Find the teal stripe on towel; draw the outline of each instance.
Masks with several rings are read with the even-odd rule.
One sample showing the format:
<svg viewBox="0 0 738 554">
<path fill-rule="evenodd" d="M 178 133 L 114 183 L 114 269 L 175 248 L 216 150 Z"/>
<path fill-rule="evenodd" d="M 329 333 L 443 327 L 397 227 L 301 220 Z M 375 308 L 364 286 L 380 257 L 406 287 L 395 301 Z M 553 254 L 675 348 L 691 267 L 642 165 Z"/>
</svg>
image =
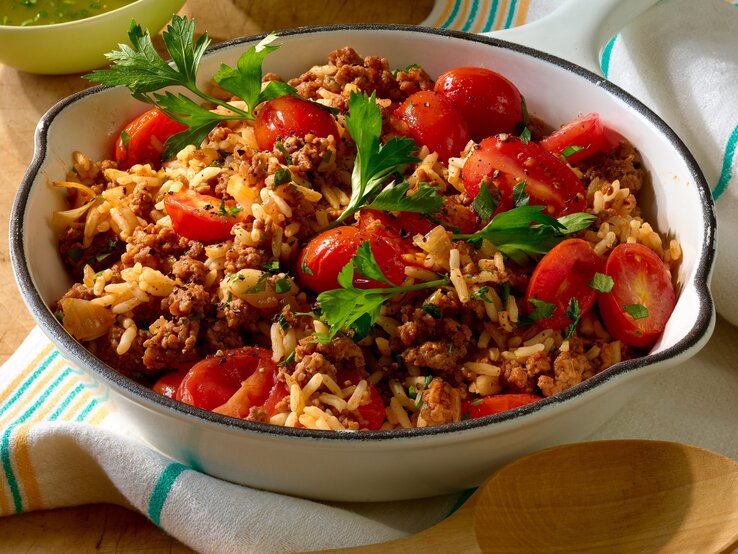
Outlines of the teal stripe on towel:
<svg viewBox="0 0 738 554">
<path fill-rule="evenodd" d="M 603 51 L 600 65 L 604 76 L 608 79 L 610 62 L 612 51 L 618 35 L 614 35 L 606 45 Z"/>
<path fill-rule="evenodd" d="M 157 482 L 150 498 L 148 509 L 148 513 L 150 520 L 158 526 L 160 525 L 161 511 L 171 489 L 178 476 L 184 471 L 189 468 L 179 463 L 172 463 L 164 469 Z"/>
<path fill-rule="evenodd" d="M 714 200 L 717 200 L 724 192 L 727 188 L 729 181 L 733 178 L 732 167 L 735 156 L 736 148 L 738 144 L 738 126 L 736 126 L 730 136 L 727 142 L 725 152 L 723 158 L 723 162 L 720 177 L 712 193 Z"/>
<path fill-rule="evenodd" d="M 494 0 L 491 7 L 490 12 L 483 28 L 483 32 L 488 32 L 491 30 L 495 20 L 498 7 L 499 0 Z"/>
<path fill-rule="evenodd" d="M 509 7 L 506 20 L 505 19 L 504 28 L 507 29 L 511 26 L 516 8 L 517 0 L 512 0 Z"/>
<path fill-rule="evenodd" d="M 20 385 L 16 391 L 0 408 L 0 416 L 21 397 L 31 385 L 55 359 L 60 353 L 55 349 L 30 376 Z"/>
<path fill-rule="evenodd" d="M 10 455 L 10 437 L 15 427 L 24 422 L 44 403 L 49 396 L 69 374 L 71 371 L 68 367 L 64 372 L 57 377 L 46 389 L 40 397 L 13 423 L 6 428 L 0 442 L 0 459 L 2 463 L 2 467 L 9 485 L 16 513 L 20 513 L 23 508 L 22 498 L 17 480 L 13 470 Z"/>
<path fill-rule="evenodd" d="M 440 28 L 448 28 L 454 20 L 458 14 L 460 6 L 461 0 L 454 0 L 454 5 L 452 10 L 447 20 L 440 25 Z"/>
<path fill-rule="evenodd" d="M 50 421 L 53 421 L 57 419 L 69 405 L 74 398 L 81 392 L 85 389 L 85 385 L 79 383 L 70 393 L 49 418 Z"/>
<path fill-rule="evenodd" d="M 476 18 L 478 12 L 479 6 L 479 0 L 473 0 L 470 13 L 464 25 L 460 31 L 468 32 L 473 24 Z"/>
</svg>

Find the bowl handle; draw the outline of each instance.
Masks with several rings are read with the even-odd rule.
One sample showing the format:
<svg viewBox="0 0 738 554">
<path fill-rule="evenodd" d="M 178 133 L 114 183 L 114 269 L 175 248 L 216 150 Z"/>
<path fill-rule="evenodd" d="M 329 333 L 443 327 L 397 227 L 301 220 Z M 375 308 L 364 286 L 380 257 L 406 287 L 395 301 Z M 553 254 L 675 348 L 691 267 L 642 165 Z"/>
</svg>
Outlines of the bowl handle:
<svg viewBox="0 0 738 554">
<path fill-rule="evenodd" d="M 598 74 L 602 74 L 599 61 L 601 51 L 606 43 L 629 22 L 655 4 L 659 0 L 568 0 L 551 13 L 542 18 L 522 26 L 483 34 L 529 47 L 558 56 Z"/>
</svg>

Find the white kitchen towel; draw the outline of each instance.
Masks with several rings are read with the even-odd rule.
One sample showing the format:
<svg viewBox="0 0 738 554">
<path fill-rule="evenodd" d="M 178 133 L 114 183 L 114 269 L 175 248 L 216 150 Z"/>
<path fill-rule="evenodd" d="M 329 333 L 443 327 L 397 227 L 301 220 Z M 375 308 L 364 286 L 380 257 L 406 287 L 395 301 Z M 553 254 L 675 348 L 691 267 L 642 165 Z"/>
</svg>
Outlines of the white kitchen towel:
<svg viewBox="0 0 738 554">
<path fill-rule="evenodd" d="M 215 554 L 236 552 L 269 554 L 390 540 L 432 525 L 447 515 L 465 494 L 420 501 L 372 504 L 325 504 L 254 490 L 214 479 L 167 459 L 130 437 L 103 387 L 67 363 L 37 328 L 0 371 L 0 515 L 95 502 L 113 502 L 136 509 L 171 534 L 198 551 Z M 738 256 L 733 256 L 729 246 L 738 224 L 738 196 L 735 148 L 738 137 L 738 41 L 738 7 L 720 0 L 663 0 L 612 40 L 603 53 L 602 64 L 609 78 L 651 106 L 677 131 L 697 157 L 717 200 L 721 240 L 714 290 L 719 311 L 730 321 L 738 324 L 738 296 L 732 285 L 738 281 Z M 644 382 L 626 407 L 591 438 L 661 438 L 694 444 L 738 459 L 738 443 L 735 439 L 738 389 L 738 344 L 733 327 L 719 319 L 714 337 L 703 351 L 687 363 Z M 426 23 L 478 32 L 513 26 L 544 15 L 559 3 L 552 0 L 441 0 Z"/>
</svg>

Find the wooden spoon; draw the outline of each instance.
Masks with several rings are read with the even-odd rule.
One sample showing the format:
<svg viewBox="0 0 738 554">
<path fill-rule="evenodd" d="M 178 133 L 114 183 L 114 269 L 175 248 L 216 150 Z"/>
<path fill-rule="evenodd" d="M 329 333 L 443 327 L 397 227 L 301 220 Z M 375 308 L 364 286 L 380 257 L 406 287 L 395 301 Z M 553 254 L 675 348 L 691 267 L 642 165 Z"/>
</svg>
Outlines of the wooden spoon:
<svg viewBox="0 0 738 554">
<path fill-rule="evenodd" d="M 551 448 L 522 458 L 504 467 L 487 480 L 459 510 L 436 526 L 412 536 L 386 543 L 324 552 L 356 554 L 426 552 L 473 553 L 545 553 L 606 552 L 611 553 L 676 552 L 715 553 L 732 551 L 738 544 L 738 462 L 705 450 L 671 442 L 625 440 L 582 443 Z"/>
</svg>

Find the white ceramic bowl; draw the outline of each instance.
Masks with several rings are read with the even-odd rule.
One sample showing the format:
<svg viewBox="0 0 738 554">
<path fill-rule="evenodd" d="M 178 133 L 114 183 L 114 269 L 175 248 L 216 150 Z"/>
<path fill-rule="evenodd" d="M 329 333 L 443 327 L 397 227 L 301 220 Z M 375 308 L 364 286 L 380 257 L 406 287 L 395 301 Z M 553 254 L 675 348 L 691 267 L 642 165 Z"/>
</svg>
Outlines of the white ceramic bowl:
<svg viewBox="0 0 738 554">
<path fill-rule="evenodd" d="M 11 253 L 20 289 L 38 324 L 68 359 L 112 389 L 120 410 L 143 439 L 165 454 L 214 476 L 256 487 L 308 497 L 335 500 L 385 500 L 428 496 L 475 486 L 496 466 L 529 452 L 553 445 L 581 440 L 610 418 L 647 376 L 685 361 L 705 344 L 714 324 L 714 311 L 708 287 L 714 254 L 715 218 L 709 189 L 695 162 L 676 135 L 651 111 L 612 84 L 572 64 L 522 47 L 478 36 L 410 27 L 359 26 L 294 30 L 281 35 L 281 48 L 267 59 L 266 69 L 289 77 L 325 60 L 330 50 L 350 44 L 360 53 L 386 56 L 394 68 L 418 62 L 434 77 L 449 68 L 473 64 L 496 69 L 516 83 L 526 98 L 530 112 L 556 126 L 586 112 L 598 112 L 606 124 L 636 144 L 652 177 L 653 187 L 642 192 L 640 200 L 648 218 L 661 232 L 680 241 L 685 255 L 677 274 L 678 303 L 664 333 L 649 355 L 617 364 L 585 382 L 553 397 L 495 416 L 438 427 L 387 432 L 335 433 L 276 427 L 227 418 L 170 400 L 130 381 L 92 356 L 64 331 L 47 306 L 61 296 L 70 284 L 56 250 L 56 238 L 48 224 L 52 211 L 64 208 L 63 195 L 47 183 L 63 178 L 73 150 L 80 150 L 95 158 L 105 158 L 121 125 L 145 109 L 123 89 L 92 89 L 63 100 L 44 116 L 37 130 L 35 158 L 20 187 L 12 215 Z M 233 65 L 239 54 L 262 37 L 252 37 L 218 45 L 204 57 L 200 78 L 205 82 L 223 62 Z"/>
<path fill-rule="evenodd" d="M 107 61 L 104 54 L 116 48 L 119 43 L 128 43 L 127 33 L 132 19 L 155 34 L 182 6 L 186 0 L 138 0 L 120 8 L 84 19 L 51 25 L 27 26 L 0 26 L 0 62 L 26 72 L 44 74 L 66 74 L 83 72 L 105 65 Z"/>
</svg>

